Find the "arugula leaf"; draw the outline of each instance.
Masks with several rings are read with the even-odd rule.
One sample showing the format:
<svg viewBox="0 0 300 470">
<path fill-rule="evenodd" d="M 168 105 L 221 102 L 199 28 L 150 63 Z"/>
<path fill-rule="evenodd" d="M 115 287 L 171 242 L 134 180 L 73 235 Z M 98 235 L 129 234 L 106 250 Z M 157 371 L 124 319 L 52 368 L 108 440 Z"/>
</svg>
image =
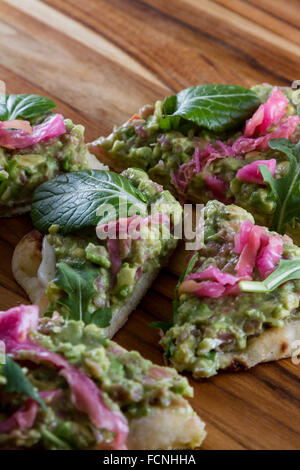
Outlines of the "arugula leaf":
<svg viewBox="0 0 300 470">
<path fill-rule="evenodd" d="M 92 323 L 102 328 L 109 326 L 112 316 L 112 312 L 110 308 L 101 308 L 92 313 L 88 312 L 88 306 L 91 299 L 95 296 L 97 292 L 94 287 L 94 283 L 99 274 L 99 268 L 87 264 L 71 267 L 65 263 L 58 263 L 56 275 L 54 282 L 59 288 L 65 292 L 66 297 L 58 300 L 58 303 L 66 308 L 68 313 L 68 319 L 82 321 L 86 324 Z"/>
<path fill-rule="evenodd" d="M 44 439 L 45 439 L 54 445 L 57 449 L 58 450 L 72 450 L 72 447 L 67 442 L 63 440 L 59 437 L 45 428 L 41 428 L 41 433 Z"/>
<path fill-rule="evenodd" d="M 214 361 L 216 356 L 217 352 L 213 350 L 209 351 L 206 355 L 205 353 L 202 357 L 209 360 Z"/>
<path fill-rule="evenodd" d="M 221 132 L 236 128 L 252 115 L 254 111 L 258 108 L 260 101 L 257 95 L 254 91 L 248 89 L 240 86 L 221 84 L 223 85 L 203 84 L 205 85 L 194 86 L 169 97 L 164 102 L 164 111 L 165 115 L 160 122 L 160 126 L 162 130 L 170 130 L 170 128 L 179 127 L 178 118 L 183 118 L 197 125 L 216 132 Z"/>
<path fill-rule="evenodd" d="M 173 326 L 173 321 L 169 322 L 159 321 L 154 321 L 156 322 L 152 322 L 148 325 L 152 328 L 158 329 L 162 330 L 164 334 Z"/>
<path fill-rule="evenodd" d="M 300 142 L 294 144 L 286 139 L 272 139 L 269 143 L 270 147 L 283 153 L 288 157 L 290 162 L 288 172 L 283 177 L 275 179 L 269 169 L 264 165 L 259 165 L 259 169 L 265 182 L 269 184 L 272 191 L 276 198 L 276 208 L 272 218 L 271 229 L 283 234 L 287 224 L 293 225 L 294 221 L 300 218 L 299 208 L 300 204 Z"/>
<path fill-rule="evenodd" d="M 175 298 L 173 302 L 174 316 L 174 321 L 175 321 L 179 304 L 178 295 L 178 291 L 180 286 L 187 276 L 193 269 L 199 257 L 199 252 L 195 252 L 189 261 L 184 271 L 179 278 L 178 282 L 175 288 Z"/>
<path fill-rule="evenodd" d="M 244 292 L 267 293 L 271 292 L 287 281 L 300 279 L 300 259 L 289 260 L 285 260 L 281 259 L 278 266 L 264 281 L 241 281 L 239 284 L 240 289 Z"/>
<path fill-rule="evenodd" d="M 147 200 L 144 194 L 123 176 L 110 171 L 100 170 L 89 170 L 60 175 L 53 179 L 40 185 L 34 193 L 31 213 L 33 223 L 39 231 L 46 233 L 51 225 L 55 224 L 59 225 L 61 234 L 66 234 L 90 226 L 96 226 L 99 222 L 104 223 L 119 217 L 120 212 L 126 214 L 133 205 L 135 210 L 141 214 L 147 215 Z M 108 212 L 100 213 L 101 208 L 114 208 L 113 213 Z"/>
<path fill-rule="evenodd" d="M 196 252 L 191 258 L 188 263 L 185 270 L 184 271 L 179 278 L 179 279 L 175 288 L 175 298 L 173 302 L 173 319 L 169 322 L 165 322 L 161 321 L 153 322 L 149 325 L 152 328 L 156 328 L 160 329 L 165 333 L 173 326 L 175 322 L 179 304 L 178 295 L 178 291 L 180 286 L 189 273 L 192 271 L 197 261 L 199 256 L 199 252 Z"/>
<path fill-rule="evenodd" d="M 15 392 L 26 395 L 36 401 L 42 408 L 46 412 L 47 408 L 44 402 L 34 388 L 30 382 L 24 374 L 21 367 L 15 362 L 6 355 L 6 360 L 4 365 L 2 367 L 2 372 L 5 377 L 7 381 L 6 385 L 6 389 L 11 393 Z"/>
<path fill-rule="evenodd" d="M 47 112 L 56 107 L 56 103 L 49 98 L 38 95 L 22 94 L 14 95 L 16 94 L 10 94 L 4 96 L 4 102 L 0 106 L 0 121 L 12 120 L 17 119 L 31 120 Z"/>
<path fill-rule="evenodd" d="M 102 307 L 91 314 L 91 319 L 92 319 L 91 323 L 93 323 L 97 325 L 97 326 L 101 328 L 105 328 L 109 326 L 111 322 L 112 318 L 112 312 L 111 308 L 107 307 Z"/>
</svg>

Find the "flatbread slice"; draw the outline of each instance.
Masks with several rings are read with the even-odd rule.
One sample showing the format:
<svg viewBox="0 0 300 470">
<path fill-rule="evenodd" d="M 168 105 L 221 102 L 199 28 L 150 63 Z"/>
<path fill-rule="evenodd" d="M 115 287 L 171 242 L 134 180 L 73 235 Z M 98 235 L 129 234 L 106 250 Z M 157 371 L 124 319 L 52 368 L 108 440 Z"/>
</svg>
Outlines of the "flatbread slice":
<svg viewBox="0 0 300 470">
<path fill-rule="evenodd" d="M 14 252 L 12 262 L 12 268 L 13 274 L 17 282 L 26 292 L 31 302 L 39 306 L 42 313 L 44 313 L 48 310 L 49 300 L 45 292 L 46 287 L 38 275 L 38 271 L 43 259 L 43 248 L 42 250 L 44 235 L 34 229 L 33 231 L 24 236 L 17 246 Z M 158 274 L 159 270 L 156 269 L 148 273 L 143 274 L 136 285 L 133 293 L 126 299 L 126 303 L 113 317 L 109 327 L 103 330 L 103 334 L 111 339 L 116 333 L 126 322 L 130 314 L 137 306 L 147 291 Z M 163 264 L 167 264 L 167 259 L 165 259 Z"/>
<path fill-rule="evenodd" d="M 276 276 L 280 266 L 289 266 L 293 263 L 300 263 L 300 250 L 287 235 L 281 236 L 263 227 L 255 225 L 253 217 L 243 209 L 233 205 L 225 205 L 217 201 L 210 201 L 206 206 L 204 212 L 204 246 L 195 253 L 178 285 L 176 306 L 172 322 L 164 327 L 165 332 L 161 343 L 171 364 L 179 371 L 190 371 L 196 379 L 212 376 L 222 369 L 246 370 L 260 363 L 291 357 L 300 339 L 299 281 L 290 278 L 286 280 L 279 275 L 274 287 L 268 287 L 269 275 Z"/>
<path fill-rule="evenodd" d="M 7 367 L 14 367 L 11 361 L 22 366 L 22 361 L 26 360 L 26 378 L 47 406 L 44 410 L 42 404 L 26 398 L 26 392 L 16 389 L 13 395 L 5 387 L 6 368 L 0 370 L 0 410 L 2 419 L 0 425 L 0 449 L 6 448 L 48 449 L 52 450 L 71 449 L 185 449 L 199 447 L 206 435 L 204 423 L 193 410 L 185 397 L 192 397 L 193 392 L 186 378 L 180 377 L 174 369 L 157 366 L 134 351 L 129 352 L 113 342 L 106 339 L 95 325 L 84 326 L 82 322 L 66 321 L 56 312 L 52 319 L 42 318 L 38 323 L 38 307 L 21 305 L 0 314 L 0 340 L 5 343 L 9 357 Z M 8 321 L 11 329 L 5 328 Z M 18 370 L 19 375 L 25 373 Z"/>
<path fill-rule="evenodd" d="M 84 138 L 84 126 L 76 125 L 69 119 L 64 119 L 62 115 L 51 111 L 57 104 L 48 98 L 37 95 L 4 95 L 4 104 L 3 102 L 5 120 L 0 122 L 1 133 L 0 138 L 0 217 L 8 217 L 21 214 L 29 211 L 33 193 L 40 184 L 62 173 L 90 169 L 104 169 L 103 165 L 92 155 L 88 151 Z"/>
<path fill-rule="evenodd" d="M 181 208 L 179 204 L 172 196 L 150 180 L 146 174 L 137 170 L 131 170 L 130 174 L 133 181 L 135 174 L 137 186 L 143 188 L 144 193 L 150 195 L 152 214 L 141 220 L 140 234 L 137 239 L 131 239 L 130 234 L 126 240 L 115 240 L 118 252 L 117 256 L 110 251 L 109 240 L 99 240 L 93 235 L 93 243 L 90 243 L 91 231 L 87 237 L 86 232 L 63 236 L 58 233 L 44 235 L 35 230 L 26 235 L 19 243 L 14 252 L 12 262 L 12 269 L 15 279 L 22 286 L 32 302 L 38 305 L 43 313 L 57 309 L 61 299 L 66 297 L 67 291 L 59 290 L 54 280 L 58 264 L 67 265 L 75 269 L 78 263 L 77 255 L 80 251 L 80 263 L 85 265 L 87 270 L 93 270 L 98 278 L 93 278 L 91 282 L 95 289 L 95 294 L 89 302 L 89 308 L 92 312 L 102 308 L 106 309 L 110 308 L 112 316 L 108 326 L 103 327 L 103 334 L 110 338 L 124 325 L 129 315 L 136 307 L 149 288 L 162 266 L 166 265 L 177 244 L 177 239 L 173 236 L 171 226 L 177 217 L 181 215 Z M 165 226 L 166 217 L 170 222 L 169 227 Z M 164 230 L 164 239 L 160 234 L 160 230 Z M 158 215 L 157 222 L 151 222 Z M 124 218 L 116 223 L 124 223 Z M 100 256 L 100 260 L 95 259 L 95 255 Z M 65 251 L 58 247 L 66 247 Z M 90 228 L 94 234 L 95 228 Z M 65 311 L 67 317 L 69 312 Z"/>
<path fill-rule="evenodd" d="M 265 165 L 278 178 L 286 174 L 289 167 L 289 161 L 285 153 L 271 149 L 268 142 L 273 139 L 284 138 L 295 143 L 299 142 L 300 134 L 300 118 L 297 114 L 297 106 L 293 99 L 293 90 L 285 87 L 275 87 L 265 84 L 251 87 L 262 103 L 249 120 L 241 122 L 239 127 L 234 130 L 220 133 L 205 129 L 185 120 L 175 123 L 175 128 L 162 126 L 162 118 L 165 114 L 164 103 L 158 100 L 154 106 L 144 106 L 140 111 L 121 126 L 115 128 L 110 135 L 101 137 L 89 145 L 89 150 L 101 161 L 120 172 L 129 166 L 141 168 L 149 173 L 150 178 L 167 188 L 182 202 L 188 201 L 206 204 L 209 200 L 216 199 L 227 203 L 231 202 L 246 209 L 254 216 L 257 223 L 268 227 L 272 225 L 273 216 L 279 203 L 269 184 L 265 184 L 259 170 L 259 165 Z M 286 230 L 294 238 L 300 239 L 300 229 L 294 220 L 290 220 Z M 185 103 L 184 108 L 190 104 Z"/>
</svg>

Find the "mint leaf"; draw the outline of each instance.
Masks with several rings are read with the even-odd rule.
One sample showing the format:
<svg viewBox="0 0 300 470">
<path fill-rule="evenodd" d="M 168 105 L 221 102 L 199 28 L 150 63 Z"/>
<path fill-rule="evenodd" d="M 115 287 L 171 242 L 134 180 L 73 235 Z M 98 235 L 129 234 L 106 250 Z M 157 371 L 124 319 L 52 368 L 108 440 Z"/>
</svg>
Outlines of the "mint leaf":
<svg viewBox="0 0 300 470">
<path fill-rule="evenodd" d="M 280 260 L 278 267 L 263 281 L 241 281 L 239 284 L 240 289 L 244 292 L 267 293 L 274 291 L 277 288 L 284 283 L 291 280 L 300 280 L 300 259 L 295 259 L 293 260 Z"/>
<path fill-rule="evenodd" d="M 253 114 L 260 104 L 260 100 L 255 92 L 244 87 L 233 85 L 205 85 L 193 86 L 167 98 L 164 102 L 164 111 L 165 115 L 162 119 L 160 125 L 161 129 L 169 131 L 172 126 L 172 120 L 179 117 L 192 122 L 197 125 L 216 132 L 221 132 L 233 129 L 240 125 Z M 178 121 L 176 120 L 174 125 L 178 127 Z"/>
<path fill-rule="evenodd" d="M 31 120 L 55 108 L 57 104 L 49 98 L 38 95 L 22 94 L 15 95 L 15 94 L 8 95 L 4 95 L 4 103 L 1 104 L 0 109 L 0 121 L 13 120 L 18 119 Z"/>
<path fill-rule="evenodd" d="M 165 333 L 174 325 L 176 318 L 178 308 L 179 304 L 178 297 L 178 291 L 181 284 L 189 273 L 192 271 L 197 261 L 199 256 L 199 252 L 196 252 L 189 261 L 184 271 L 179 278 L 179 279 L 175 288 L 175 298 L 173 302 L 173 312 L 174 312 L 172 321 L 170 322 L 165 322 L 161 321 L 153 322 L 149 325 L 152 328 L 156 328 L 160 329 Z"/>
<path fill-rule="evenodd" d="M 164 111 L 167 115 L 171 115 L 176 111 L 177 101 L 177 96 L 175 95 L 171 95 L 164 100 Z"/>
<path fill-rule="evenodd" d="M 287 173 L 283 177 L 275 179 L 268 168 L 264 165 L 259 165 L 259 169 L 263 177 L 264 181 L 268 183 L 276 199 L 276 208 L 272 218 L 271 229 L 276 231 L 281 234 L 285 233 L 286 226 L 289 224 L 293 225 L 296 220 L 300 218 L 299 208 L 300 204 L 300 142 L 295 144 L 286 139 L 271 139 L 268 145 L 273 149 L 284 153 L 289 159 L 289 168 Z"/>
<path fill-rule="evenodd" d="M 45 412 L 47 410 L 46 406 L 44 402 L 34 388 L 30 382 L 24 374 L 21 367 L 15 362 L 6 355 L 6 361 L 2 368 L 2 372 L 5 377 L 7 381 L 6 385 L 6 389 L 11 393 L 15 392 L 26 395 L 36 401 L 42 408 Z"/>
<path fill-rule="evenodd" d="M 141 214 L 147 215 L 147 200 L 144 194 L 123 176 L 110 171 L 98 170 L 89 170 L 59 175 L 53 179 L 40 185 L 34 193 L 31 213 L 34 226 L 42 232 L 46 233 L 51 225 L 55 224 L 59 225 L 61 234 L 66 234 L 90 226 L 96 226 L 99 222 L 104 223 L 119 218 L 120 211 L 126 214 L 133 205 L 135 210 Z M 107 205 L 115 210 L 111 213 L 99 214 L 99 209 Z"/>
<path fill-rule="evenodd" d="M 172 96 L 166 98 L 164 102 L 164 110 L 165 116 L 160 120 L 159 125 L 160 129 L 163 131 L 169 131 L 173 129 L 174 130 L 178 128 L 180 121 L 180 116 L 175 117 L 173 114 L 176 110 L 177 99 L 176 95 L 172 95 Z"/>
<path fill-rule="evenodd" d="M 94 287 L 94 283 L 99 274 L 99 268 L 87 264 L 71 267 L 65 263 L 57 263 L 57 269 L 56 276 L 54 280 L 55 284 L 66 294 L 66 297 L 59 299 L 58 303 L 66 308 L 68 313 L 66 318 L 78 321 L 82 321 L 86 324 L 93 323 L 102 328 L 109 326 L 112 316 L 111 308 L 102 308 L 92 313 L 88 312 L 88 306 L 90 301 L 97 293 Z"/>
</svg>

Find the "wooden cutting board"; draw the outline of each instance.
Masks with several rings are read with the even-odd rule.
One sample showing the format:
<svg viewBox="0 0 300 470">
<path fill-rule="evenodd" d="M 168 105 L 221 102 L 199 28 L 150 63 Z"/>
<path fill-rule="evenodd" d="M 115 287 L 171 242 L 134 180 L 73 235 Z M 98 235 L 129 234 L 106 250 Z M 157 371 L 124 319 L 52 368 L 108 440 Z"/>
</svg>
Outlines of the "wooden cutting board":
<svg viewBox="0 0 300 470">
<path fill-rule="evenodd" d="M 293 80 L 300 79 L 299 59 L 300 53 L 299 23 L 300 19 L 298 0 L 145 0 L 0 0 L 0 79 L 5 81 L 9 93 L 44 93 L 57 101 L 61 113 L 86 126 L 86 139 L 91 140 L 110 131 L 113 125 L 119 125 L 142 105 L 189 86 L 205 82 L 232 83 L 248 86 L 262 82 L 289 86 Z M 271 364 L 261 365 L 246 373 L 223 373 L 212 379 L 201 382 L 191 381 L 196 391 L 192 404 L 207 424 L 208 435 L 203 449 L 296 449 L 300 447 L 300 367 L 286 360 Z M 147 326 L 152 320 L 170 318 L 172 311 L 171 301 L 176 280 L 178 262 L 174 255 L 170 269 L 163 271 L 128 322 L 115 338 L 124 346 L 136 349 L 155 362 L 163 363 L 157 332 Z M 23 235 L 32 228 L 29 216 L 10 219 L 0 219 L 0 310 L 29 300 L 13 279 L 10 264 L 14 247 Z"/>
</svg>

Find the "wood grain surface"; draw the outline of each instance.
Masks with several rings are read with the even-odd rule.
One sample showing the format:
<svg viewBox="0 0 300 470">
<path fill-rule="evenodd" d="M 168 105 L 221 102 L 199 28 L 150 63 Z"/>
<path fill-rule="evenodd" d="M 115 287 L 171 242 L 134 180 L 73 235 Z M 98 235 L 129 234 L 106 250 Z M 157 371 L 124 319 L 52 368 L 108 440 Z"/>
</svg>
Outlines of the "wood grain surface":
<svg viewBox="0 0 300 470">
<path fill-rule="evenodd" d="M 300 0 L 43 0 L 0 0 L 0 79 L 5 81 L 9 93 L 44 93 L 57 101 L 60 112 L 86 127 L 86 136 L 89 141 L 109 132 L 115 124 L 120 124 L 142 105 L 189 86 L 205 82 L 232 83 L 248 86 L 262 82 L 289 86 L 293 80 L 300 79 L 299 59 L 300 53 Z M 300 367 L 286 360 L 259 366 L 246 373 L 223 373 L 212 379 L 200 382 L 191 381 L 195 390 L 193 406 L 206 422 L 208 434 L 203 449 L 300 449 Z M 136 349 L 159 364 L 163 362 L 157 332 L 147 326 L 152 320 L 170 318 L 172 311 L 171 299 L 181 264 L 176 254 L 168 269 L 163 271 L 128 322 L 116 338 L 124 347 Z M 28 302 L 25 294 L 13 279 L 10 264 L 14 247 L 23 235 L 32 228 L 29 216 L 9 219 L 0 219 L 0 309 L 8 308 L 20 302 Z"/>
</svg>

